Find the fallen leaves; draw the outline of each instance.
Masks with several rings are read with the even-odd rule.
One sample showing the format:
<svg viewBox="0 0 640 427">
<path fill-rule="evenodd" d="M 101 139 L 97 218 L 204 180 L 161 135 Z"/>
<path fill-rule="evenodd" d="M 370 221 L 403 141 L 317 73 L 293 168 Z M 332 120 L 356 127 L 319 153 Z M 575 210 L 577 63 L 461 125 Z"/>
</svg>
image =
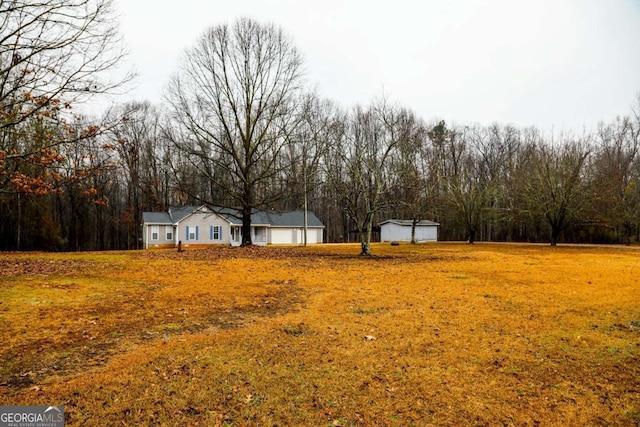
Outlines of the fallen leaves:
<svg viewBox="0 0 640 427">
<path fill-rule="evenodd" d="M 62 255 L 0 255 L 0 266 L 14 272 L 0 278 L 2 338 L 11 347 L 0 356 L 6 363 L 0 366 L 0 400 L 27 404 L 37 398 L 64 402 L 70 425 L 91 425 L 96 418 L 107 424 L 224 425 L 535 425 L 540 419 L 552 425 L 633 424 L 640 366 L 636 339 L 640 326 L 637 308 L 638 283 L 629 265 L 637 265 L 637 250 L 553 249 L 534 246 L 436 244 L 419 246 L 373 247 L 380 257 L 358 258 L 356 246 L 331 245 L 308 248 L 213 248 L 204 250 L 135 252 L 113 255 L 118 267 L 110 269 L 109 254 L 71 255 L 68 264 Z"/>
<path fill-rule="evenodd" d="M 104 254 L 82 254 L 83 259 L 65 259 L 59 254 L 16 254 L 0 255 L 4 276 L 0 276 L 1 317 L 3 345 L 0 349 L 0 359 L 5 360 L 0 369 L 0 381 L 19 388 L 44 380 L 53 375 L 57 377 L 91 371 L 104 365 L 114 356 L 135 345 L 208 330 L 224 330 L 237 327 L 263 316 L 271 317 L 291 309 L 300 299 L 300 289 L 292 279 L 274 280 L 267 267 L 268 278 L 257 284 L 236 283 L 226 284 L 225 276 L 243 278 L 232 269 L 220 271 L 215 265 L 193 269 L 199 277 L 216 271 L 222 280 L 212 282 L 199 279 L 183 279 L 183 270 L 167 275 L 166 261 L 158 260 L 153 264 L 136 262 L 137 253 L 132 253 L 134 260 L 125 267 L 120 254 L 113 256 L 114 263 L 104 262 Z M 36 372 L 28 376 L 19 376 L 24 371 Z M 58 369 L 47 369 L 56 364 Z M 253 278 L 261 280 L 257 274 Z"/>
<path fill-rule="evenodd" d="M 53 275 L 76 275 L 80 272 L 87 271 L 95 272 L 100 269 L 100 263 L 76 260 L 56 260 L 46 259 L 46 257 L 40 258 L 25 257 L 17 254 L 3 257 L 0 258 L 0 276 L 8 277 L 26 275 L 42 275 L 46 276 Z"/>
</svg>

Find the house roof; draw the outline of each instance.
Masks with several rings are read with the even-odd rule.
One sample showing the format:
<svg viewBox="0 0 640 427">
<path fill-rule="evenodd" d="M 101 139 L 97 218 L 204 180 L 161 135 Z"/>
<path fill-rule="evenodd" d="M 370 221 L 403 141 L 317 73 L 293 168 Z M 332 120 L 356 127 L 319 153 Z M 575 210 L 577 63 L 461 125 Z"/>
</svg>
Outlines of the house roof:
<svg viewBox="0 0 640 427">
<path fill-rule="evenodd" d="M 150 224 L 171 224 L 172 222 L 170 215 L 166 212 L 143 212 L 143 222 Z"/>
<path fill-rule="evenodd" d="M 290 211 L 286 212 L 266 211 L 260 211 L 256 210 L 252 215 L 252 225 L 258 225 L 274 227 L 304 227 L 304 211 Z M 143 212 L 143 219 L 144 223 L 155 224 L 177 224 L 192 214 L 203 208 L 203 206 L 198 206 L 189 205 L 178 207 L 170 207 L 168 212 Z M 211 210 L 233 225 L 241 225 L 242 221 L 241 214 L 239 210 L 228 208 L 215 207 Z M 307 211 L 307 227 L 325 227 L 313 212 Z"/>
<path fill-rule="evenodd" d="M 266 212 L 262 211 L 257 213 L 264 217 L 265 221 L 273 227 L 304 227 L 304 211 L 273 212 Z M 324 227 L 321 221 L 317 218 L 313 212 L 307 211 L 307 227 Z"/>
<path fill-rule="evenodd" d="M 168 213 L 171 219 L 171 223 L 177 223 L 179 222 L 196 211 L 201 208 L 198 206 L 194 206 L 188 205 L 186 206 L 177 207 L 173 206 L 169 207 Z"/>
<path fill-rule="evenodd" d="M 407 220 L 389 219 L 378 224 L 381 226 L 385 224 L 390 223 L 402 226 L 412 226 L 413 222 L 413 220 Z M 441 225 L 439 223 L 427 220 L 421 220 L 416 223 L 416 226 L 437 226 Z"/>
<path fill-rule="evenodd" d="M 285 212 L 267 211 L 255 211 L 252 215 L 251 222 L 255 225 L 262 225 L 274 227 L 304 227 L 304 211 L 289 211 Z M 227 219 L 231 224 L 238 225 L 242 225 L 242 219 L 239 211 L 231 209 L 219 210 L 219 214 Z M 307 227 L 324 227 L 321 221 L 317 218 L 313 212 L 307 211 Z"/>
</svg>

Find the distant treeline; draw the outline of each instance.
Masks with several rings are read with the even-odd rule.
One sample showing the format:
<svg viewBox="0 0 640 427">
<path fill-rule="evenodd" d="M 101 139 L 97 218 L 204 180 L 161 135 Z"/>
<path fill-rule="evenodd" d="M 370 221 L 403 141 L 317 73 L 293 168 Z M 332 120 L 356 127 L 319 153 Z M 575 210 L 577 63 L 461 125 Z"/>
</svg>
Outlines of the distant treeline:
<svg viewBox="0 0 640 427">
<path fill-rule="evenodd" d="M 416 118 L 397 122 L 410 128 L 395 130 L 410 136 L 392 150 L 384 163 L 371 165 L 375 170 L 354 163 L 354 157 L 363 163 L 379 156 L 375 144 L 361 146 L 363 133 L 376 133 L 375 107 L 342 112 L 329 103 L 319 103 L 321 110 L 312 115 L 322 122 L 307 121 L 304 141 L 293 137 L 279 153 L 270 175 L 260 188 L 267 209 L 286 210 L 303 208 L 306 189 L 308 207 L 325 223 L 327 242 L 359 241 L 353 216 L 365 215 L 375 179 L 384 179 L 373 224 L 388 219 L 428 219 L 440 222 L 440 240 L 608 243 L 634 243 L 640 241 L 640 120 L 634 115 L 601 124 L 595 132 L 579 136 L 566 134 L 548 136 L 533 128 L 520 129 L 507 125 L 477 126 L 449 126 L 443 122 L 427 124 Z M 5 192 L 0 196 L 0 247 L 4 250 L 95 250 L 140 248 L 142 211 L 164 211 L 171 205 L 209 203 L 232 206 L 235 202 L 224 191 L 226 170 L 208 171 L 201 157 L 191 157 L 172 142 L 171 120 L 146 102 L 120 106 L 110 113 L 113 125 L 104 132 L 58 147 L 54 179 L 49 166 L 32 161 L 21 162 L 17 170 L 26 176 L 23 191 Z M 36 151 L 31 145 L 39 139 L 27 138 L 18 141 L 23 151 Z M 41 188 L 26 179 L 36 177 L 48 184 Z M 312 157 L 314 162 L 302 161 L 302 156 Z"/>
<path fill-rule="evenodd" d="M 124 55 L 111 0 L 37 2 L 13 0 L 0 3 L 0 196 L 0 250 L 40 250 L 67 251 L 141 248 L 142 211 L 166 211 L 169 206 L 209 204 L 236 208 L 242 214 L 243 244 L 250 244 L 249 220 L 253 209 L 293 210 L 307 207 L 325 223 L 327 242 L 360 241 L 363 255 L 369 253 L 369 240 L 377 223 L 387 219 L 432 220 L 440 222 L 440 240 L 544 242 L 634 243 L 640 241 L 640 101 L 628 114 L 582 134 L 562 133 L 551 135 L 534 128 L 519 128 L 504 124 L 464 126 L 437 121 L 427 123 L 410 109 L 383 98 L 346 110 L 308 90 L 302 69 L 302 55 L 282 29 L 244 18 L 233 24 L 211 27 L 183 57 L 179 73 L 168 83 L 163 105 L 136 102 L 115 106 L 97 120 L 74 113 L 90 96 L 112 92 L 132 77 L 114 72 Z"/>
</svg>

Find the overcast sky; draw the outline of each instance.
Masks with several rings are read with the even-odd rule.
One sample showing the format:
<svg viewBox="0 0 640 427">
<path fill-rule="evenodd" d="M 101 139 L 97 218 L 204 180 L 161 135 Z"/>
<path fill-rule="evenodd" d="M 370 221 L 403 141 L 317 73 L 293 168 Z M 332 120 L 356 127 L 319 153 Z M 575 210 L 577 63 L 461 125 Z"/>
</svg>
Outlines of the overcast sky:
<svg viewBox="0 0 640 427">
<path fill-rule="evenodd" d="M 479 123 L 485 125 L 495 122 L 523 126 L 534 125 L 546 130 L 593 128 L 601 120 L 607 121 L 629 113 L 640 92 L 640 0 L 437 0 L 352 1 L 237 0 L 228 2 L 199 0 L 116 0 L 121 19 L 121 29 L 130 50 L 129 60 L 138 73 L 136 88 L 127 95 L 127 99 L 161 102 L 161 94 L 169 78 L 178 68 L 180 57 L 208 27 L 231 22 L 243 16 L 278 25 L 290 35 L 304 56 L 307 80 L 320 94 L 347 108 L 357 104 L 366 104 L 384 93 L 393 101 L 413 110 L 427 121 L 437 118 L 460 124 Z"/>
</svg>

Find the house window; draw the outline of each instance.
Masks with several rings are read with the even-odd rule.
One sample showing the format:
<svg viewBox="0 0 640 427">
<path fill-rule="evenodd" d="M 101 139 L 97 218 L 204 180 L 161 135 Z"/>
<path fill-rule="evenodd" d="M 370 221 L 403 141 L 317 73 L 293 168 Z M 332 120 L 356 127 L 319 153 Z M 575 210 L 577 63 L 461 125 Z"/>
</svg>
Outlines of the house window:
<svg viewBox="0 0 640 427">
<path fill-rule="evenodd" d="M 198 240 L 198 226 L 187 226 L 187 232 L 186 234 L 187 240 Z"/>
<path fill-rule="evenodd" d="M 172 227 L 167 227 L 166 230 L 166 240 L 169 241 L 173 240 L 173 231 Z"/>
<path fill-rule="evenodd" d="M 151 226 L 151 240 L 158 240 L 159 238 L 159 226 L 155 225 L 157 226 Z"/>
<path fill-rule="evenodd" d="M 221 240 L 222 238 L 222 227 L 220 226 L 211 226 L 210 229 L 210 239 L 213 240 Z"/>
</svg>

